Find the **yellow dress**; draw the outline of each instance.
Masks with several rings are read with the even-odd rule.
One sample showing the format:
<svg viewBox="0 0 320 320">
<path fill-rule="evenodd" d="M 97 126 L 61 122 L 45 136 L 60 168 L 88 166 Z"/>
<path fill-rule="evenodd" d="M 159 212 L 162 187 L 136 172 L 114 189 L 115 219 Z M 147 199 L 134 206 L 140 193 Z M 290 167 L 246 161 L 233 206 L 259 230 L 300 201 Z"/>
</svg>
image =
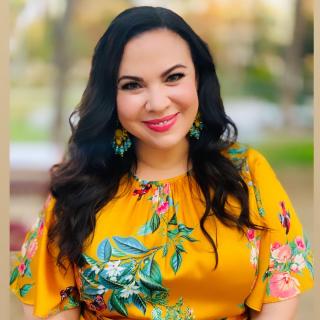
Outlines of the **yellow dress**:
<svg viewBox="0 0 320 320">
<path fill-rule="evenodd" d="M 81 306 L 81 319 L 163 319 L 182 320 L 247 319 L 244 313 L 246 305 L 258 312 L 264 303 L 280 301 L 297 295 L 313 286 L 312 261 L 309 242 L 303 233 L 302 227 L 288 197 L 265 158 L 256 150 L 235 144 L 224 154 L 238 165 L 242 164 L 241 173 L 249 188 L 249 209 L 253 222 L 268 227 L 268 231 L 247 230 L 244 234 L 233 228 L 227 227 L 211 216 L 206 223 L 206 229 L 216 240 L 219 258 L 218 268 L 214 269 L 215 260 L 212 247 L 200 229 L 200 220 L 205 208 L 201 194 L 191 172 L 172 178 L 159 181 L 147 181 L 134 177 L 123 177 L 116 197 L 98 213 L 96 227 L 92 241 L 84 250 L 83 257 L 86 262 L 83 268 L 71 267 L 65 272 L 57 268 L 53 257 L 56 252 L 50 255 L 47 249 L 47 230 L 53 218 L 52 211 L 55 199 L 49 198 L 36 224 L 28 234 L 18 258 L 18 262 L 11 274 L 11 289 L 23 303 L 34 305 L 34 314 L 40 317 Z M 229 198 L 228 207 L 235 215 L 239 215 L 239 207 L 234 199 Z"/>
</svg>

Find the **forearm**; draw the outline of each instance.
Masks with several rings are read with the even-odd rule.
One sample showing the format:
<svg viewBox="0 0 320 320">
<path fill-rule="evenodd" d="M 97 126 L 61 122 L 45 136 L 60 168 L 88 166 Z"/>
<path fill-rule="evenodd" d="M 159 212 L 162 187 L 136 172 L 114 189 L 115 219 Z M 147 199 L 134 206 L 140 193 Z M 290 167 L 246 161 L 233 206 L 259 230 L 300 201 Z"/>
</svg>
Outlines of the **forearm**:
<svg viewBox="0 0 320 320">
<path fill-rule="evenodd" d="M 36 317 L 33 315 L 33 306 L 27 305 L 23 305 L 24 315 L 24 320 L 39 320 L 43 319 L 50 320 L 79 320 L 80 316 L 80 309 L 78 308 L 73 309 L 69 310 L 63 311 L 57 314 L 46 318 L 42 318 Z"/>
<path fill-rule="evenodd" d="M 294 298 L 279 302 L 264 304 L 262 309 L 261 312 L 257 312 L 252 310 L 250 313 L 250 319 L 253 320 L 271 320 L 269 319 L 276 320 L 295 320 L 296 318 L 298 302 L 298 298 L 294 296 Z"/>
</svg>

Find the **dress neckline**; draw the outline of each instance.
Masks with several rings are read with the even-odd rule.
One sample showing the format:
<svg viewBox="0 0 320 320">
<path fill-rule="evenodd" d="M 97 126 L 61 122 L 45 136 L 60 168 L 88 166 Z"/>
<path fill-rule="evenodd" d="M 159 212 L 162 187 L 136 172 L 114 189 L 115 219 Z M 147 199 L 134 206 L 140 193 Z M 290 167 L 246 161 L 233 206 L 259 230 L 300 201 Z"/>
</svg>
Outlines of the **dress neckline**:
<svg viewBox="0 0 320 320">
<path fill-rule="evenodd" d="M 152 180 L 142 179 L 135 175 L 134 173 L 130 172 L 129 174 L 134 180 L 135 181 L 141 185 L 145 185 L 149 184 L 156 185 L 162 185 L 168 183 L 172 183 L 180 181 L 189 176 L 192 176 L 192 169 L 189 169 L 188 171 L 176 176 L 168 178 L 157 180 Z"/>
</svg>

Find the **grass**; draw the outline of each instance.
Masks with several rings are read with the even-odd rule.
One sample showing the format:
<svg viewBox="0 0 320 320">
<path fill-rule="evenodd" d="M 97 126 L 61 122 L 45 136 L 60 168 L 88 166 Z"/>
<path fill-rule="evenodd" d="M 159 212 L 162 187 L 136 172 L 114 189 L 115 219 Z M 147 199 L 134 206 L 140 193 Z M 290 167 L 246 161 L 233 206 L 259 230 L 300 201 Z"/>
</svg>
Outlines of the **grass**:
<svg viewBox="0 0 320 320">
<path fill-rule="evenodd" d="M 309 140 L 287 141 L 280 139 L 280 141 L 270 141 L 256 144 L 254 147 L 264 155 L 270 162 L 272 166 L 279 167 L 290 166 L 309 167 L 313 166 L 313 143 L 311 139 Z"/>
</svg>

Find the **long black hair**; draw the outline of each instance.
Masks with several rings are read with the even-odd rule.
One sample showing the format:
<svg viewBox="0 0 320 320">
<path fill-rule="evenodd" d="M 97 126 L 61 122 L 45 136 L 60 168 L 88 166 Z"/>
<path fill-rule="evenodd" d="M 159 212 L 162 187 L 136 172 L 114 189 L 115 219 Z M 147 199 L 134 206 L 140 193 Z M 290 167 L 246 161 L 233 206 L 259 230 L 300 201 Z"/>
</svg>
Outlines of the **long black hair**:
<svg viewBox="0 0 320 320">
<path fill-rule="evenodd" d="M 114 19 L 95 47 L 89 80 L 79 105 L 69 118 L 72 131 L 64 161 L 54 166 L 51 172 L 51 192 L 56 200 L 54 208 L 55 224 L 50 228 L 49 237 L 52 241 L 56 241 L 60 249 L 57 261 L 60 266 L 64 266 L 63 261 L 66 257 L 72 263 L 82 266 L 81 255 L 85 242 L 94 231 L 97 212 L 116 196 L 121 178 L 137 165 L 135 150 L 135 144 L 126 152 L 123 158 L 116 156 L 112 147 L 112 143 L 117 125 L 117 114 L 116 101 L 118 72 L 125 46 L 130 39 L 144 32 L 163 28 L 176 32 L 189 46 L 198 81 L 199 110 L 204 127 L 199 140 L 189 139 L 189 159 L 192 165 L 193 174 L 205 200 L 205 210 L 200 222 L 202 231 L 210 242 L 214 250 L 216 267 L 218 263 L 217 246 L 211 235 L 206 231 L 204 224 L 207 218 L 213 215 L 226 225 L 243 230 L 245 226 L 257 228 L 249 219 L 248 192 L 247 186 L 242 178 L 238 168 L 221 153 L 237 140 L 237 128 L 230 118 L 226 115 L 220 93 L 220 87 L 212 57 L 207 45 L 180 16 L 168 9 L 160 7 L 141 6 L 125 10 Z M 232 196 L 239 202 L 241 209 L 239 217 L 226 210 L 227 196 Z"/>
</svg>

